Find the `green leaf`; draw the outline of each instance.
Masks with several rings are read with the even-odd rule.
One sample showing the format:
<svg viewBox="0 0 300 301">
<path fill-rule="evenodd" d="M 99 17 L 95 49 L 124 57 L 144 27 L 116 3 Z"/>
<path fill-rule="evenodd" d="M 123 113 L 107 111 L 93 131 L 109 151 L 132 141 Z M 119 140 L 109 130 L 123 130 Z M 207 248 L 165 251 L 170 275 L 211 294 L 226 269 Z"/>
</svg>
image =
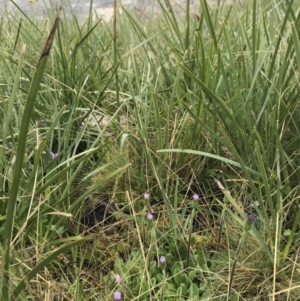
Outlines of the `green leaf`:
<svg viewBox="0 0 300 301">
<path fill-rule="evenodd" d="M 194 283 L 193 282 L 189 288 L 189 297 L 191 298 L 198 298 L 199 296 L 199 291 L 198 286 Z M 193 299 L 195 300 L 197 299 Z"/>
<path fill-rule="evenodd" d="M 13 181 L 10 190 L 4 234 L 4 251 L 3 262 L 4 272 L 9 274 L 10 258 L 10 247 L 12 236 L 14 220 L 14 215 L 19 187 L 21 180 L 24 156 L 26 145 L 27 135 L 35 102 L 47 61 L 52 45 L 57 27 L 60 19 L 60 10 L 57 14 L 54 24 L 40 58 L 36 68 L 34 76 L 31 83 L 22 118 L 19 134 L 16 159 L 14 170 Z M 9 286 L 8 277 L 3 277 L 2 294 L 5 300 L 9 300 L 8 294 Z"/>
</svg>

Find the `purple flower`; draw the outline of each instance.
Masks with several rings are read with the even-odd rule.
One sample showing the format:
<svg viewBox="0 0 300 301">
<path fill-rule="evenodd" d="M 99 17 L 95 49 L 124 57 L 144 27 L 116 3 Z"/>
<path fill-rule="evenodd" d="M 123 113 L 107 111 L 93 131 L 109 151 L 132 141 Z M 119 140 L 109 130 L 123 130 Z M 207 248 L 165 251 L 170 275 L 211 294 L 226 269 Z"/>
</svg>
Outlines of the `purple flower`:
<svg viewBox="0 0 300 301">
<path fill-rule="evenodd" d="M 164 264 L 166 261 L 166 257 L 164 256 L 160 256 L 159 261 L 160 264 Z"/>
<path fill-rule="evenodd" d="M 122 296 L 121 292 L 117 291 L 114 293 L 114 300 L 121 300 Z"/>
<path fill-rule="evenodd" d="M 194 194 L 193 197 L 194 202 L 195 201 L 199 200 L 199 195 L 198 194 Z"/>
<path fill-rule="evenodd" d="M 256 219 L 255 215 L 251 214 L 250 213 L 247 217 L 247 220 L 246 220 L 244 228 L 246 232 L 250 231 L 253 223 L 254 223 L 255 219 Z"/>
<path fill-rule="evenodd" d="M 116 274 L 115 276 L 115 280 L 118 284 L 120 282 L 121 278 L 122 277 L 118 274 Z"/>
<path fill-rule="evenodd" d="M 249 223 L 253 223 L 254 222 L 256 218 L 255 215 L 251 214 L 250 213 L 247 217 L 247 219 Z"/>
<path fill-rule="evenodd" d="M 55 153 L 51 151 L 49 153 L 52 158 L 53 159 L 57 158 L 59 154 L 57 153 Z"/>
<path fill-rule="evenodd" d="M 150 222 L 153 218 L 153 214 L 152 213 L 148 213 L 147 216 L 147 218 Z"/>
<path fill-rule="evenodd" d="M 146 192 L 145 194 L 144 192 L 144 199 L 148 200 L 150 198 L 150 194 Z"/>
</svg>

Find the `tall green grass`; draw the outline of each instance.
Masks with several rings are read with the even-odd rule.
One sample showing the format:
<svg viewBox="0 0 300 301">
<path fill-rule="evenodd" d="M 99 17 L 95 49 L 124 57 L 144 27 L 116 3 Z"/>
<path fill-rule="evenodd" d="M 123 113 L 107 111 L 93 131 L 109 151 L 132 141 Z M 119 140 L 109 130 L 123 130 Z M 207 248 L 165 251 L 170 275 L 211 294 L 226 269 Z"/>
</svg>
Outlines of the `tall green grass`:
<svg viewBox="0 0 300 301">
<path fill-rule="evenodd" d="M 299 5 L 293 1 L 253 1 L 226 5 L 222 0 L 213 5 L 203 0 L 194 15 L 188 0 L 183 8 L 169 1 L 158 1 L 161 13 L 156 17 L 145 11 L 123 9 L 109 24 L 91 17 L 81 24 L 74 15 L 62 17 L 40 85 L 33 84 L 35 65 L 41 49 L 40 40 L 46 40 L 50 30 L 49 20 L 26 19 L 21 22 L 9 15 L 2 23 L 1 78 L 1 116 L 3 121 L 3 133 L 0 157 L 2 173 L 1 237 L 3 282 L 2 291 L 4 300 L 39 298 L 82 300 L 109 300 L 117 290 L 125 300 L 297 300 L 299 293 L 298 259 L 299 241 L 299 120 L 298 82 L 299 44 Z M 27 96 L 34 87 L 36 95 L 29 114 Z M 250 213 L 256 217 L 252 227 L 244 231 Z M 26 117 L 27 128 L 22 125 L 24 113 Z M 26 43 L 26 52 L 17 53 Z M 122 276 L 116 284 L 115 274 Z M 161 256 L 165 256 L 166 262 L 160 263 Z"/>
</svg>

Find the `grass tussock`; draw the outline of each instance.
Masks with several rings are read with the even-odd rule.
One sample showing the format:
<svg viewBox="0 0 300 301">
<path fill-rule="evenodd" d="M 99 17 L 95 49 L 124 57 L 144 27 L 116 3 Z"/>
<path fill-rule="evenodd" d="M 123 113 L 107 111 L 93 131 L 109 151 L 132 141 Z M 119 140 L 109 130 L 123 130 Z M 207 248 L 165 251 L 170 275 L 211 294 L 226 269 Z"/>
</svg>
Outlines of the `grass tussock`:
<svg viewBox="0 0 300 301">
<path fill-rule="evenodd" d="M 298 300 L 300 293 L 299 258 L 299 197 L 300 163 L 299 82 L 300 51 L 299 32 L 299 4 L 295 1 L 251 1 L 226 5 L 220 0 L 215 6 L 201 0 L 196 12 L 191 15 L 190 0 L 181 10 L 166 0 L 157 2 L 160 8 L 159 15 L 125 8 L 109 24 L 91 16 L 82 23 L 73 15 L 68 17 L 62 13 L 53 24 L 50 19 L 25 18 L 21 21 L 9 14 L 1 19 L 0 85 L 0 113 L 4 128 L 0 132 L 1 204 L 0 208 L 1 300 L 164 300 L 168 301 L 219 300 Z"/>
</svg>

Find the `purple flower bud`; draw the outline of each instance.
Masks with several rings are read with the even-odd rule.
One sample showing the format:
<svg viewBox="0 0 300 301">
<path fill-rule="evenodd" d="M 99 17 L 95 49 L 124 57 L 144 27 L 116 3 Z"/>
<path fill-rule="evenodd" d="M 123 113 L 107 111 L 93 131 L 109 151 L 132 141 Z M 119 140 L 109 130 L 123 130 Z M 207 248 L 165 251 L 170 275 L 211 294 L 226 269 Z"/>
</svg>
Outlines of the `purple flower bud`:
<svg viewBox="0 0 300 301">
<path fill-rule="evenodd" d="M 116 274 L 115 276 L 115 280 L 118 284 L 120 282 L 121 278 L 122 277 L 118 274 Z"/>
<path fill-rule="evenodd" d="M 122 296 L 121 292 L 117 291 L 114 293 L 114 300 L 121 300 Z"/>
<path fill-rule="evenodd" d="M 193 196 L 193 200 L 195 200 L 195 201 L 199 200 L 199 195 L 198 194 L 194 194 Z"/>
<path fill-rule="evenodd" d="M 250 215 L 249 214 L 247 218 L 248 222 L 253 223 L 254 222 L 256 218 L 255 219 L 255 215 L 251 214 Z"/>
<path fill-rule="evenodd" d="M 144 192 L 144 199 L 148 200 L 150 198 L 150 194 L 146 192 L 145 194 Z"/>
<path fill-rule="evenodd" d="M 255 215 L 251 214 L 247 216 L 247 220 L 246 220 L 244 228 L 246 232 L 250 231 L 253 223 L 254 223 L 255 219 L 256 219 Z"/>
<path fill-rule="evenodd" d="M 160 256 L 159 261 L 160 264 L 164 264 L 166 261 L 166 257 L 164 256 Z"/>
<path fill-rule="evenodd" d="M 55 153 L 51 151 L 49 153 L 52 158 L 53 159 L 57 158 L 59 154 L 57 153 Z"/>
<path fill-rule="evenodd" d="M 153 218 L 153 214 L 152 213 L 148 213 L 147 216 L 147 218 L 150 222 Z"/>
</svg>

